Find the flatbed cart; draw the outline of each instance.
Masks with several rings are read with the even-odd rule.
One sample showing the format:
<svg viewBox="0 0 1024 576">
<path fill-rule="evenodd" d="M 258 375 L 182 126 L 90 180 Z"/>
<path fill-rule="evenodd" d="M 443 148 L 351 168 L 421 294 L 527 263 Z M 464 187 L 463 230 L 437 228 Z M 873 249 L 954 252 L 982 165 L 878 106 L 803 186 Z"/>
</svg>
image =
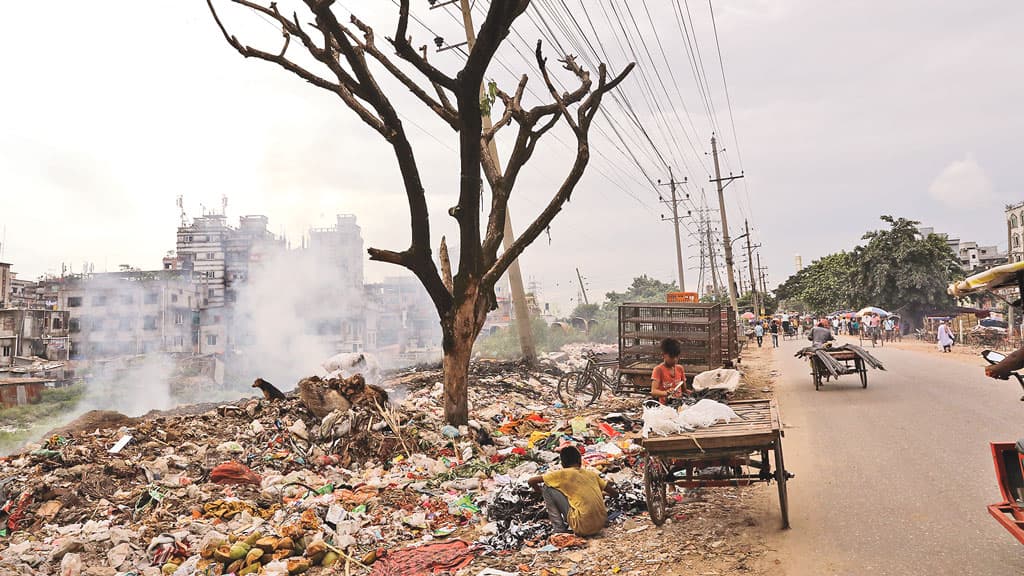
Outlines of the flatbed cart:
<svg viewBox="0 0 1024 576">
<path fill-rule="evenodd" d="M 794 476 L 785 470 L 782 447 L 783 434 L 777 401 L 767 400 L 734 401 L 728 405 L 741 417 L 728 423 L 721 422 L 707 428 L 698 429 L 691 433 L 643 439 L 639 441 L 645 450 L 644 484 L 648 511 L 653 523 L 659 527 L 667 520 L 668 484 L 690 488 L 709 487 L 739 487 L 761 482 L 777 482 L 783 529 L 790 528 L 788 506 L 787 481 Z M 774 471 L 769 456 L 770 452 L 774 459 Z M 704 474 L 708 469 L 715 470 L 710 474 Z"/>
<path fill-rule="evenodd" d="M 884 365 L 862 348 L 847 344 L 842 346 L 832 348 L 824 347 L 813 347 L 805 348 L 797 352 L 796 356 L 809 359 L 811 369 L 811 375 L 815 390 L 819 390 L 823 384 L 831 379 L 838 380 L 839 376 L 851 374 L 858 375 L 862 388 L 866 388 L 868 384 L 868 365 L 884 370 Z M 821 356 L 826 354 L 828 358 Z"/>
</svg>

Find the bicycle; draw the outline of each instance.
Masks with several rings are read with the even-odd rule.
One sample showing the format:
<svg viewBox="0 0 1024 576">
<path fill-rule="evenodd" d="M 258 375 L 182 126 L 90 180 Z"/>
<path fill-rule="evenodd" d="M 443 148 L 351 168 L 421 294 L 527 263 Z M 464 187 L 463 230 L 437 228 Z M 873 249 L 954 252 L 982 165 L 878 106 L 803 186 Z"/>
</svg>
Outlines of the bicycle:
<svg viewBox="0 0 1024 576">
<path fill-rule="evenodd" d="M 594 403 L 601 395 L 606 387 L 610 387 L 616 395 L 620 390 L 623 377 L 619 370 L 618 358 L 613 355 L 599 356 L 591 351 L 584 351 L 588 363 L 583 369 L 567 373 L 560 378 L 557 387 L 558 397 L 566 407 L 579 409 L 587 407 Z"/>
</svg>

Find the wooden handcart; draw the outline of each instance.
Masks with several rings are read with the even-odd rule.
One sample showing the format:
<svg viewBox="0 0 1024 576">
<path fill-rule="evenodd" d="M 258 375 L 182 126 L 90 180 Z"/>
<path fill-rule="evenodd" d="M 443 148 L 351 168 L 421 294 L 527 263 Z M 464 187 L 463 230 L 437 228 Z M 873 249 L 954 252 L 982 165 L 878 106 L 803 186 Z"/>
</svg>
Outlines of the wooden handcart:
<svg viewBox="0 0 1024 576">
<path fill-rule="evenodd" d="M 884 366 L 873 356 L 861 347 L 848 344 L 833 348 L 821 347 L 808 347 L 797 352 L 796 356 L 809 359 L 811 369 L 811 375 L 815 390 L 819 390 L 823 384 L 831 379 L 837 380 L 841 375 L 858 374 L 862 388 L 866 388 L 868 384 L 868 366 L 884 370 Z"/>
<path fill-rule="evenodd" d="M 787 481 L 794 476 L 785 470 L 782 447 L 783 434 L 777 402 L 773 400 L 760 400 L 739 401 L 728 404 L 741 417 L 728 423 L 721 423 L 689 433 L 662 437 L 652 437 L 641 440 L 645 453 L 644 482 L 648 511 L 653 523 L 659 526 L 667 520 L 668 484 L 680 487 L 731 487 L 746 486 L 760 482 L 777 482 L 783 528 L 789 528 Z M 774 471 L 769 457 L 769 452 L 774 456 Z"/>
</svg>

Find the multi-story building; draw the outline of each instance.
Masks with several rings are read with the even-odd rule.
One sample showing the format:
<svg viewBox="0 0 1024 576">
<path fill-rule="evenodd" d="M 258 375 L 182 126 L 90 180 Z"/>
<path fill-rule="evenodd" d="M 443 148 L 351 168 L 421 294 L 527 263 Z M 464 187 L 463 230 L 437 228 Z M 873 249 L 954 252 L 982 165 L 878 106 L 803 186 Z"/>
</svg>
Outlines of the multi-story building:
<svg viewBox="0 0 1024 576">
<path fill-rule="evenodd" d="M 34 357 L 52 361 L 68 359 L 69 313 L 65 311 L 17 308 L 0 309 L 0 368 L 13 366 L 20 357 L 29 361 Z"/>
<path fill-rule="evenodd" d="M 0 309 L 11 307 L 12 285 L 13 276 L 11 270 L 11 264 L 2 262 L 0 262 Z"/>
<path fill-rule="evenodd" d="M 224 214 L 205 214 L 194 219 L 191 225 L 179 227 L 177 231 L 176 254 L 164 258 L 164 268 L 169 269 L 177 268 L 189 272 L 198 295 L 199 329 L 197 336 L 198 352 L 223 354 L 228 350 L 232 321 L 232 303 L 236 301 L 238 288 L 249 278 L 250 266 L 263 260 L 276 250 L 283 250 L 284 242 L 268 230 L 268 219 L 264 216 L 241 216 L 238 228 L 228 226 Z"/>
<path fill-rule="evenodd" d="M 384 282 L 366 285 L 368 309 L 367 336 L 367 348 L 385 352 L 394 352 L 401 355 L 408 354 L 412 351 L 439 348 L 441 341 L 441 332 L 435 307 L 429 296 L 417 278 L 411 276 L 387 277 Z"/>
<path fill-rule="evenodd" d="M 1007 262 L 1007 253 L 1001 252 L 997 245 L 981 246 L 977 242 L 963 240 L 959 238 L 951 238 L 948 234 L 937 232 L 932 227 L 923 227 L 918 230 L 923 237 L 934 234 L 944 239 L 947 244 L 957 257 L 962 270 L 966 275 L 975 271 L 987 269 Z"/>
<path fill-rule="evenodd" d="M 1018 202 L 1018 203 L 1006 205 L 1004 211 L 1007 227 L 1007 231 L 1008 249 L 1007 254 L 1009 262 L 1019 262 L 1024 261 L 1024 202 Z"/>
<path fill-rule="evenodd" d="M 343 287 L 357 294 L 363 290 L 364 250 L 360 227 L 357 223 L 356 216 L 348 214 L 338 214 L 334 226 L 327 228 L 313 228 L 309 230 L 309 250 L 318 262 L 332 264 L 340 276 Z"/>
<path fill-rule="evenodd" d="M 203 351 L 203 343 L 199 339 L 197 305 L 200 298 L 189 272 L 180 270 L 138 271 L 125 270 L 120 272 L 95 274 L 65 278 L 60 295 L 60 309 L 69 311 L 68 326 L 71 342 L 71 357 L 92 359 L 155 352 L 170 353 L 189 353 Z"/>
<path fill-rule="evenodd" d="M 984 270 L 1007 262 L 1007 254 L 999 251 L 998 246 L 979 246 L 977 242 L 961 241 L 958 247 L 957 253 L 962 269 L 965 273 L 970 273 L 977 270 Z"/>
</svg>

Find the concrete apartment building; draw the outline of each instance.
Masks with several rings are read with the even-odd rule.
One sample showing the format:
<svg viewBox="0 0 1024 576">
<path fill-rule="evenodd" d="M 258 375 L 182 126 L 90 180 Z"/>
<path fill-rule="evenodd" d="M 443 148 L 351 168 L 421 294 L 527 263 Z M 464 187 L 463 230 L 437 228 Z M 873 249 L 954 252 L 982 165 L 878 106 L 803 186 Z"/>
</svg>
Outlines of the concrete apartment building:
<svg viewBox="0 0 1024 576">
<path fill-rule="evenodd" d="M 33 357 L 52 361 L 67 360 L 69 352 L 69 315 L 68 311 L 16 308 L 0 309 L 0 370 L 18 364 L 20 358 L 31 365 Z"/>
<path fill-rule="evenodd" d="M 11 304 L 12 290 L 12 284 L 13 276 L 11 270 L 11 264 L 2 262 L 0 262 L 0 309 L 10 308 Z"/>
<path fill-rule="evenodd" d="M 92 359 L 160 352 L 165 353 L 192 353 L 199 347 L 198 334 L 198 317 L 192 312 L 200 298 L 189 272 L 179 270 L 142 271 L 125 270 L 120 272 L 94 274 L 65 278 L 61 289 L 59 306 L 69 314 L 68 327 L 71 343 L 71 357 Z"/>
<path fill-rule="evenodd" d="M 962 271 L 967 274 L 993 267 L 1007 262 L 1008 255 L 995 245 L 983 246 L 973 241 L 966 241 L 959 238 L 952 238 L 946 233 L 936 232 L 932 227 L 922 227 L 918 229 L 923 238 L 933 233 L 945 239 L 947 244 L 957 257 Z"/>
<path fill-rule="evenodd" d="M 306 256 L 319 268 L 323 269 L 324 278 L 329 281 L 318 283 L 323 293 L 317 296 L 319 304 L 316 311 L 311 311 L 310 325 L 315 334 L 325 340 L 329 348 L 337 352 L 358 352 L 377 349 L 375 331 L 369 327 L 366 300 L 364 296 L 364 246 L 360 227 L 355 216 L 350 214 L 338 214 L 333 226 L 310 229 Z"/>
<path fill-rule="evenodd" d="M 206 214 L 193 219 L 192 223 L 178 227 L 175 258 L 164 258 L 165 268 L 179 269 L 189 273 L 198 296 L 199 328 L 196 340 L 199 353 L 225 354 L 228 349 L 231 320 L 231 305 L 237 298 L 237 288 L 248 279 L 250 266 L 262 260 L 274 251 L 284 249 L 284 242 L 268 230 L 268 217 L 259 215 L 240 217 L 238 228 L 230 226 L 223 214 Z"/>
<path fill-rule="evenodd" d="M 1004 209 L 1004 213 L 1007 227 L 1008 257 L 1008 262 L 1019 262 L 1024 260 L 1024 202 L 1018 202 L 1018 203 L 1006 205 Z"/>
</svg>

